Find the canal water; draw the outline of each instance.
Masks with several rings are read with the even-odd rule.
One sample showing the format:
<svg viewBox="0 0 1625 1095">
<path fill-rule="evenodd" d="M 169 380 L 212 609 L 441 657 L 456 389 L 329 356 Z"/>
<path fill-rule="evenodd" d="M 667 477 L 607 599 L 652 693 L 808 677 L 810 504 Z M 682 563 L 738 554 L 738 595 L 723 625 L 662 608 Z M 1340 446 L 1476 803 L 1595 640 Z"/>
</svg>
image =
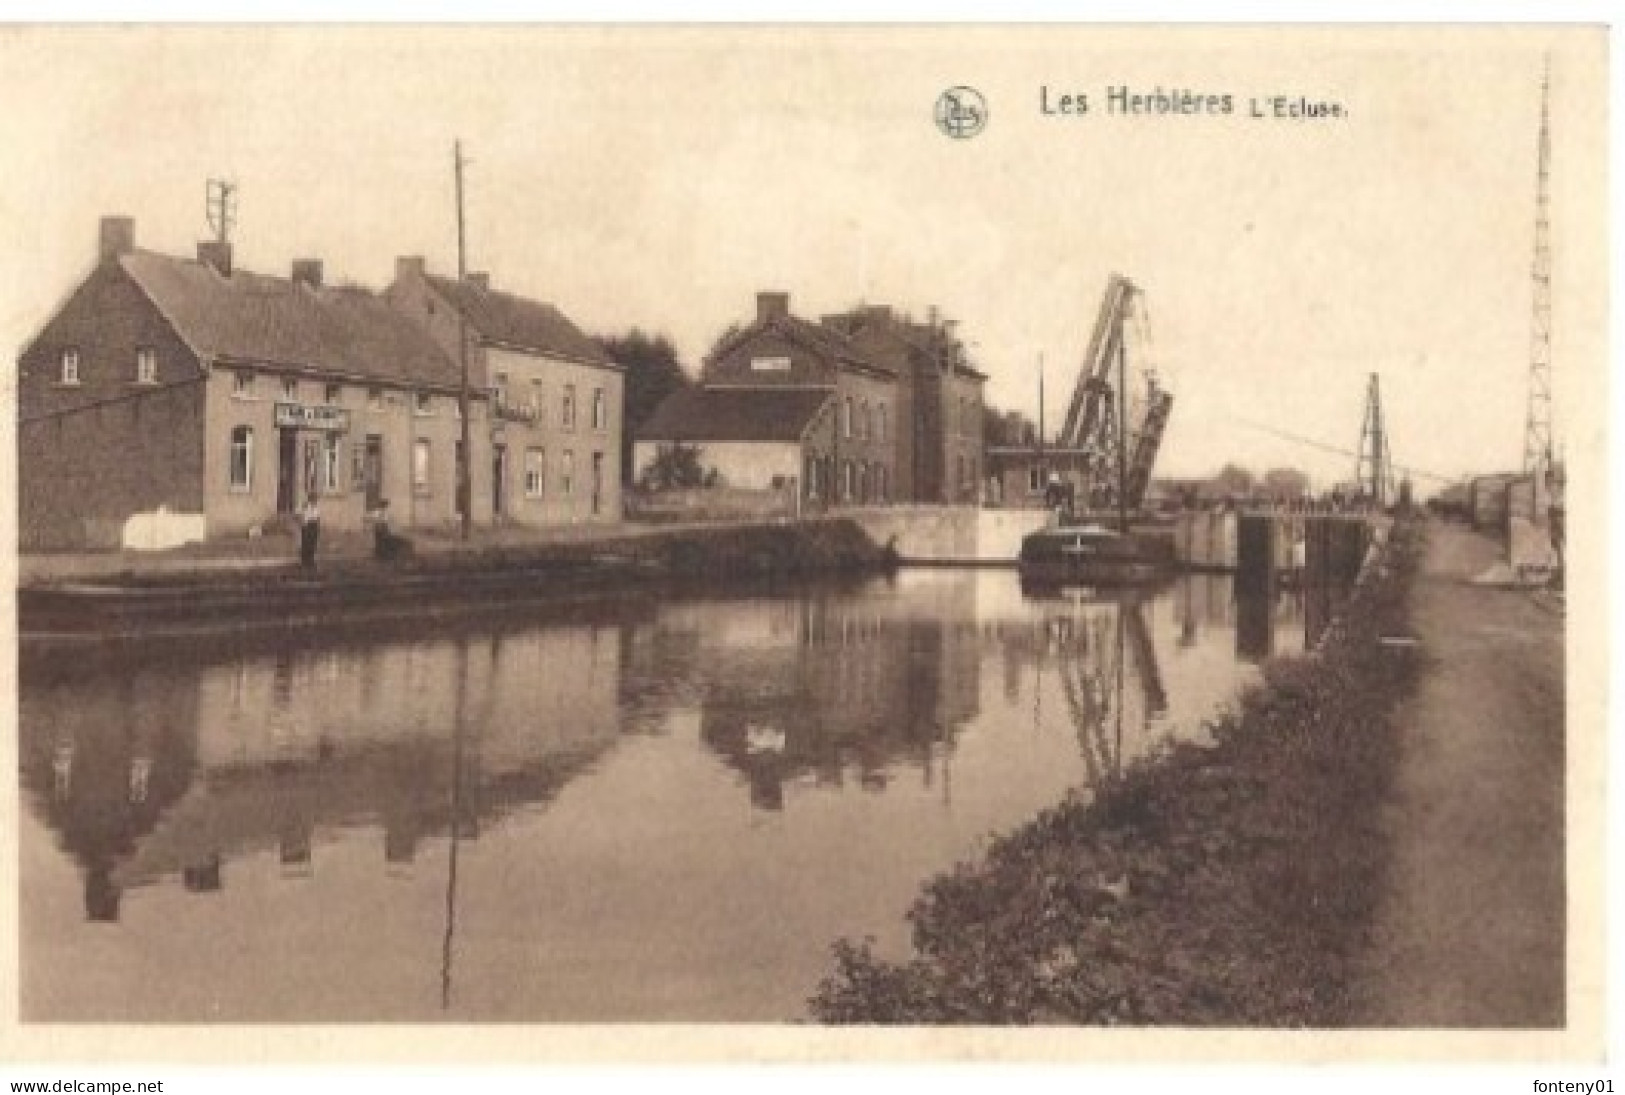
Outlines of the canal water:
<svg viewBox="0 0 1625 1095">
<path fill-rule="evenodd" d="M 1230 577 L 1188 576 L 1151 595 L 1025 594 L 1010 571 L 932 571 L 732 597 L 629 597 L 462 625 L 452 633 L 312 636 L 102 662 L 93 673 L 24 668 L 21 690 L 21 1008 L 25 1020 L 779 1021 L 800 1019 L 840 937 L 872 937 L 883 954 L 907 953 L 906 910 L 922 884 L 1076 788 L 1087 794 L 1166 739 L 1200 737 L 1203 720 L 1232 701 L 1266 655 L 1304 646 L 1300 599 L 1237 600 Z"/>
</svg>

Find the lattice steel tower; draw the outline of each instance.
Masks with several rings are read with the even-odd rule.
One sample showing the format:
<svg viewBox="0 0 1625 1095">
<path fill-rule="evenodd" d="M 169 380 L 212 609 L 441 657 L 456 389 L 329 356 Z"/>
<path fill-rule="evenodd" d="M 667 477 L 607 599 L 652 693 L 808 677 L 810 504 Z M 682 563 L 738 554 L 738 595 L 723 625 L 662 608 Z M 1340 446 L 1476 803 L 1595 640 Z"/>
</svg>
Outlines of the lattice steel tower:
<svg viewBox="0 0 1625 1095">
<path fill-rule="evenodd" d="M 1358 451 L 1357 480 L 1362 494 L 1371 499 L 1379 506 L 1387 505 L 1389 489 L 1393 484 L 1391 460 L 1381 404 L 1378 374 L 1372 372 L 1369 379 L 1366 405 Z"/>
<path fill-rule="evenodd" d="M 1522 464 L 1522 470 L 1539 478 L 1549 474 L 1553 465 L 1551 354 L 1551 258 L 1549 212 L 1549 189 L 1550 149 L 1549 116 L 1550 61 L 1548 56 L 1542 81 L 1541 123 L 1539 132 L 1535 230 L 1532 268 L 1533 304 L 1528 393 Z"/>
</svg>

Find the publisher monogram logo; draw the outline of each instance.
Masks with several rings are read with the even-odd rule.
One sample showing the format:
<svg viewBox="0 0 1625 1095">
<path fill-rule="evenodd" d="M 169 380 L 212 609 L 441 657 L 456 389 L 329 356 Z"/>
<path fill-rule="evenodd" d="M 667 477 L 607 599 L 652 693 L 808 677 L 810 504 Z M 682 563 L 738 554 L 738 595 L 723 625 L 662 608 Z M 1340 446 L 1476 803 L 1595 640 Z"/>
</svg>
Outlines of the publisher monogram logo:
<svg viewBox="0 0 1625 1095">
<path fill-rule="evenodd" d="M 988 110 L 984 97 L 976 89 L 966 86 L 955 86 L 944 91 L 937 100 L 934 113 L 936 124 L 943 133 L 953 139 L 967 139 L 975 136 L 985 128 L 988 120 Z"/>
</svg>

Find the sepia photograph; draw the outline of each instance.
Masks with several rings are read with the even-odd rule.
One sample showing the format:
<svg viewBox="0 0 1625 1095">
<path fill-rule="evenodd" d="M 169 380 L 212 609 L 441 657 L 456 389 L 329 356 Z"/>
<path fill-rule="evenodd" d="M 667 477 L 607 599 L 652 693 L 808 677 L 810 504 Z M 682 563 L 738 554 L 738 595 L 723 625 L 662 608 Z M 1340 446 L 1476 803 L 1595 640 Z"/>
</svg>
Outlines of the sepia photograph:
<svg viewBox="0 0 1625 1095">
<path fill-rule="evenodd" d="M 657 25 L 10 25 L 0 27 L 5 239 L 0 255 L 0 343 L 7 347 L 4 567 L 14 595 L 6 696 L 8 943 L 0 1048 L 15 1060 L 229 1062 L 243 1045 L 274 1060 L 982 1057 L 1603 1061 L 1608 289 L 1608 29 L 1599 26 Z"/>
</svg>

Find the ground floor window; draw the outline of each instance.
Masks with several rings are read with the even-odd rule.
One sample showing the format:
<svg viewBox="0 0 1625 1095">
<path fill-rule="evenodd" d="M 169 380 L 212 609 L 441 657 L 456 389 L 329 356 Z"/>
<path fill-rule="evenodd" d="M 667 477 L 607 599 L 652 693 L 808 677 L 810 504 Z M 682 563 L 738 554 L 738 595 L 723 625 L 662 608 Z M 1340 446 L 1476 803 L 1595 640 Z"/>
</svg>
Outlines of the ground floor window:
<svg viewBox="0 0 1625 1095">
<path fill-rule="evenodd" d="M 843 493 L 843 497 L 846 501 L 850 501 L 854 498 L 856 491 L 856 464 L 849 458 L 845 463 L 844 469 L 845 477 Z"/>
<path fill-rule="evenodd" d="M 252 488 L 253 458 L 253 429 L 246 426 L 238 426 L 231 431 L 230 440 L 229 485 L 232 490 L 246 492 Z"/>
<path fill-rule="evenodd" d="M 561 493 L 566 497 L 570 497 L 573 493 L 574 463 L 574 452 L 568 449 L 563 451 L 561 461 Z"/>
<path fill-rule="evenodd" d="M 526 449 L 524 461 L 524 490 L 526 498 L 540 498 L 544 496 L 545 474 L 545 449 L 539 448 Z"/>
<path fill-rule="evenodd" d="M 324 439 L 322 456 L 321 483 L 323 493 L 330 494 L 339 492 L 340 441 L 337 434 L 328 434 Z"/>
<path fill-rule="evenodd" d="M 884 465 L 877 465 L 875 471 L 875 495 L 877 500 L 883 502 L 889 501 L 889 469 Z"/>
<path fill-rule="evenodd" d="M 430 463 L 431 453 L 429 440 L 419 439 L 414 442 L 412 465 L 412 481 L 414 493 L 427 495 L 430 491 Z"/>
</svg>

